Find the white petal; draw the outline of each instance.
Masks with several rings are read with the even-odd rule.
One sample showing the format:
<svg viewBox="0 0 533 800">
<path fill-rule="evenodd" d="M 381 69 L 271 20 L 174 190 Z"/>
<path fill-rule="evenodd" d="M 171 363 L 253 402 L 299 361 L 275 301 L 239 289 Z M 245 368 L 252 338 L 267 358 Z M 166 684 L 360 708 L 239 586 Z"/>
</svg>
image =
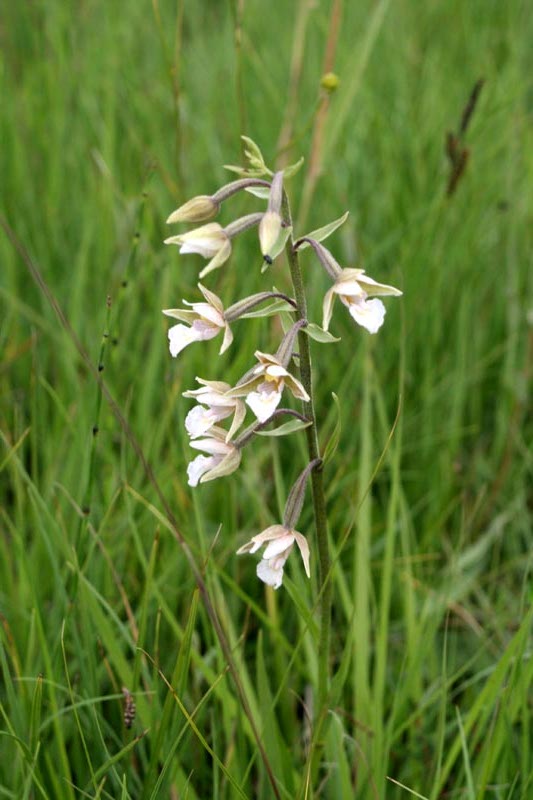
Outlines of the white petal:
<svg viewBox="0 0 533 800">
<path fill-rule="evenodd" d="M 261 560 L 257 566 L 256 571 L 258 577 L 266 584 L 271 586 L 275 589 L 277 589 L 282 585 L 283 575 L 283 564 L 274 566 L 268 560 Z"/>
<path fill-rule="evenodd" d="M 232 409 L 225 409 L 212 407 L 207 409 L 199 405 L 190 410 L 185 419 L 185 427 L 188 434 L 191 438 L 196 438 L 203 435 L 212 428 L 212 426 L 232 413 Z"/>
<path fill-rule="evenodd" d="M 303 561 L 306 574 L 309 579 L 310 575 L 309 557 L 310 558 L 309 546 L 306 539 L 303 535 L 296 531 L 293 532 L 293 533 Z"/>
<path fill-rule="evenodd" d="M 270 418 L 279 404 L 282 396 L 282 390 L 278 391 L 254 391 L 249 393 L 246 398 L 246 403 L 251 409 L 259 421 L 263 422 Z M 264 384 L 257 388 L 260 389 Z"/>
<path fill-rule="evenodd" d="M 207 340 L 213 338 L 218 335 L 222 328 L 212 324 L 211 322 L 199 319 L 193 322 L 191 329 L 194 332 L 195 340 Z"/>
<path fill-rule="evenodd" d="M 217 464 L 217 458 L 212 456 L 210 457 L 199 455 L 194 460 L 189 463 L 187 469 L 188 479 L 188 484 L 193 487 L 197 486 L 199 481 L 204 474 Z"/>
<path fill-rule="evenodd" d="M 229 325 L 225 324 L 224 336 L 222 345 L 219 354 L 223 354 L 227 350 L 231 344 L 233 340 L 233 334 Z"/>
<path fill-rule="evenodd" d="M 206 258 L 211 258 L 219 251 L 220 247 L 219 243 L 213 240 L 201 239 L 195 239 L 197 240 L 192 240 L 182 243 L 180 249 L 180 254 L 198 254 Z"/>
<path fill-rule="evenodd" d="M 287 550 L 293 543 L 295 538 L 293 532 L 285 532 L 284 534 L 270 541 L 264 551 L 263 556 L 266 559 L 271 559 Z"/>
<path fill-rule="evenodd" d="M 282 366 L 273 364 L 266 367 L 265 374 L 275 377 L 281 377 L 286 376 L 290 373 Z"/>
<path fill-rule="evenodd" d="M 190 442 L 190 446 L 195 449 L 200 450 L 209 454 L 224 456 L 233 450 L 233 446 L 214 438 L 207 438 L 205 439 L 196 439 Z"/>
<path fill-rule="evenodd" d="M 184 254 L 189 253 L 197 253 L 206 258 L 211 258 L 220 250 L 227 238 L 223 232 L 221 226 L 217 223 L 210 223 L 178 236 L 165 241 L 165 243 L 172 243 L 181 244 L 180 253 Z"/>
<path fill-rule="evenodd" d="M 364 300 L 358 302 L 350 303 L 348 307 L 352 318 L 360 325 L 373 334 L 376 333 L 383 324 L 386 311 L 384 304 L 378 299 Z"/>
<path fill-rule="evenodd" d="M 170 354 L 175 357 L 189 344 L 199 339 L 198 333 L 191 328 L 183 324 L 178 324 L 170 328 L 168 332 Z"/>
<path fill-rule="evenodd" d="M 325 331 L 328 331 L 330 322 L 331 320 L 333 304 L 335 292 L 334 291 L 334 285 L 326 293 L 324 297 L 323 304 L 323 321 L 322 326 Z"/>
<path fill-rule="evenodd" d="M 225 321 L 222 315 L 217 310 L 207 303 L 191 303 L 192 310 L 200 316 L 203 319 L 208 321 L 212 324 L 222 329 L 225 325 Z"/>
<path fill-rule="evenodd" d="M 334 284 L 333 291 L 340 296 L 355 297 L 364 297 L 366 293 L 357 280 L 339 280 Z"/>
<path fill-rule="evenodd" d="M 217 249 L 213 254 L 213 256 L 207 265 L 203 268 L 199 274 L 199 277 L 202 278 L 214 270 L 222 266 L 227 261 L 231 254 L 232 248 L 230 239 L 226 239 Z"/>
</svg>

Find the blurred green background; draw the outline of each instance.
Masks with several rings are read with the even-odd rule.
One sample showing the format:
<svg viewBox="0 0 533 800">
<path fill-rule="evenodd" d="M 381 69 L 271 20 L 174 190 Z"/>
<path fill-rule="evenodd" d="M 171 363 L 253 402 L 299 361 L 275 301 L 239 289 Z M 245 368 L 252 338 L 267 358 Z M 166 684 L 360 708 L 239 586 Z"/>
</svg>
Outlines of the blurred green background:
<svg viewBox="0 0 533 800">
<path fill-rule="evenodd" d="M 448 797 L 525 798 L 532 795 L 530 603 L 532 428 L 528 393 L 533 352 L 532 241 L 533 122 L 532 15 L 527 3 L 490 0 L 359 2 L 124 2 L 38 0 L 5 5 L 0 22 L 0 211 L 15 236 L 0 235 L 1 438 L 0 467 L 0 798 L 275 797 L 186 560 L 131 440 L 136 437 L 202 571 L 231 646 L 282 797 Z M 233 382 L 251 365 L 254 350 L 276 348 L 281 329 L 274 320 L 237 321 L 233 347 L 219 359 L 219 340 L 197 344 L 171 360 L 161 310 L 194 299 L 201 259 L 164 246 L 166 216 L 188 197 L 213 191 L 232 177 L 221 165 L 241 163 L 241 133 L 256 140 L 271 165 L 307 158 L 302 169 L 287 185 L 301 234 L 351 210 L 349 221 L 327 242 L 340 262 L 404 290 L 403 299 L 388 301 L 386 323 L 375 338 L 356 328 L 340 303 L 330 326 L 340 343 L 313 347 L 321 441 L 326 443 L 338 419 L 331 392 L 340 398 L 340 445 L 326 472 L 335 597 L 332 665 L 336 680 L 321 771 L 306 785 L 308 721 L 316 678 L 316 574 L 308 583 L 294 555 L 285 586 L 275 595 L 258 583 L 252 557 L 236 558 L 235 549 L 279 517 L 290 485 L 305 464 L 304 436 L 257 440 L 245 450 L 239 473 L 193 490 L 187 486 L 186 465 L 191 455 L 182 422 L 191 404 L 180 397 L 197 376 Z M 283 257 L 264 276 L 254 231 L 237 240 L 231 261 L 204 281 L 227 305 L 254 291 L 290 288 Z M 17 250 L 14 237 L 25 247 L 121 410 L 131 432 L 125 431 Z M 469 150 L 467 166 L 450 196 L 446 133 L 457 131 L 472 88 L 485 79 L 461 147 Z M 309 294 L 310 318 L 319 323 L 327 277 L 307 252 L 302 258 Z M 264 206 L 258 199 L 238 196 L 224 205 L 221 223 Z M 135 693 L 138 714 L 131 733 L 122 721 L 121 686 Z M 319 85 L 329 69 L 339 75 L 339 88 L 329 96 Z M 314 542 L 310 502 L 298 527 Z"/>
</svg>

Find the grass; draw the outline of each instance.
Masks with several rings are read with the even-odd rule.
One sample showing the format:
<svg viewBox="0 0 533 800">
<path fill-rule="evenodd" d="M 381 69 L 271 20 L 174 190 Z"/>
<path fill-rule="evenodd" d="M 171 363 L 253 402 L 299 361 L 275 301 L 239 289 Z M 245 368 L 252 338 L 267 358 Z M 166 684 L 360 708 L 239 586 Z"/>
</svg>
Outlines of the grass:
<svg viewBox="0 0 533 800">
<path fill-rule="evenodd" d="M 0 435 L 0 798 L 273 798 L 311 798 L 528 798 L 532 793 L 531 659 L 531 418 L 527 414 L 532 352 L 531 219 L 531 14 L 522 2 L 342 3 L 262 3 L 66 2 L 7 4 L 0 27 L 0 136 L 1 212 L 68 320 L 66 329 L 7 234 L 0 237 Z M 333 559 L 332 689 L 319 771 L 310 769 L 311 717 L 317 676 L 316 577 L 308 582 L 295 559 L 283 588 L 275 594 L 258 583 L 252 559 L 235 557 L 235 549 L 280 516 L 291 482 L 305 465 L 304 435 L 255 441 L 236 475 L 190 490 L 184 473 L 191 454 L 182 427 L 189 404 L 180 397 L 197 376 L 235 380 L 248 368 L 254 349 L 273 347 L 279 334 L 271 320 L 236 322 L 234 346 L 219 359 L 217 341 L 194 345 L 175 361 L 169 357 L 161 309 L 195 296 L 198 261 L 162 246 L 167 214 L 187 197 L 215 189 L 228 178 L 220 165 L 240 162 L 239 134 L 248 133 L 274 161 L 280 128 L 294 118 L 288 160 L 309 159 L 289 186 L 295 208 L 304 199 L 305 231 L 351 211 L 347 225 L 329 241 L 342 263 L 362 261 L 371 276 L 404 289 L 404 297 L 388 304 L 386 324 L 377 337 L 367 337 L 338 307 L 331 326 L 341 343 L 313 347 L 322 447 L 333 433 L 340 409 L 340 441 L 325 474 Z M 264 288 L 288 286 L 282 260 L 262 278 L 254 234 L 240 240 L 231 261 L 207 282 L 227 303 Z M 465 138 L 471 155 L 456 192 L 448 198 L 445 132 L 456 128 L 472 87 L 481 76 L 486 82 Z M 334 20 L 342 10 L 333 66 L 341 85 L 326 104 L 317 102 L 326 41 L 335 46 Z M 318 321 L 326 281 L 308 255 L 302 255 L 312 320 Z M 292 50 L 300 43 L 304 53 L 297 93 L 288 86 Z M 123 725 L 123 685 L 133 693 L 138 714 L 130 731 Z M 299 528 L 313 538 L 309 496 Z M 246 202 L 236 199 L 222 214 L 245 213 Z M 197 564 L 199 584 L 178 537 Z M 222 626 L 217 636 L 209 602 Z"/>
</svg>

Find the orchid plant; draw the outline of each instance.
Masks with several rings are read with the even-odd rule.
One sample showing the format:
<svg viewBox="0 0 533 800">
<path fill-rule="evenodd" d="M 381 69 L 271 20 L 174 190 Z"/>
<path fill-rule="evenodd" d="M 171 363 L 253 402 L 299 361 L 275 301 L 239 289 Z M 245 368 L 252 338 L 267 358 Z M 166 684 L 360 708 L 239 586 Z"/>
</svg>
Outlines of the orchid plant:
<svg viewBox="0 0 533 800">
<path fill-rule="evenodd" d="M 227 167 L 240 176 L 211 195 L 200 195 L 188 201 L 169 216 L 167 223 L 208 223 L 187 232 L 166 238 L 165 243 L 179 246 L 181 254 L 196 253 L 210 261 L 200 273 L 200 278 L 223 266 L 230 259 L 234 238 L 256 225 L 264 273 L 282 252 L 286 253 L 294 294 L 292 298 L 274 289 L 249 296 L 225 307 L 221 299 L 203 285 L 197 284 L 204 301 L 192 302 L 183 301 L 187 308 L 164 310 L 164 314 L 179 321 L 168 330 L 170 353 L 174 358 L 191 343 L 222 336 L 221 354 L 230 346 L 233 340 L 232 324 L 253 311 L 254 316 L 282 314 L 282 324 L 290 312 L 294 317 L 275 353 L 255 352 L 256 364 L 233 386 L 221 381 L 196 378 L 200 387 L 184 392 L 185 397 L 194 399 L 197 404 L 186 416 L 185 425 L 192 449 L 202 451 L 189 464 L 188 475 L 190 487 L 226 476 L 240 468 L 242 451 L 265 427 L 287 414 L 294 418 L 275 432 L 290 435 L 299 430 L 305 430 L 309 460 L 290 491 L 282 524 L 272 525 L 239 548 L 237 554 L 254 553 L 265 547 L 256 570 L 260 580 L 276 589 L 282 585 L 285 564 L 295 544 L 301 555 L 306 575 L 310 576 L 311 549 L 305 536 L 295 529 L 302 510 L 307 480 L 311 477 L 318 558 L 321 613 L 319 654 L 326 677 L 331 601 L 329 581 L 330 559 L 328 550 L 326 506 L 323 485 L 323 459 L 319 450 L 309 346 L 309 337 L 321 342 L 338 342 L 329 332 L 335 296 L 346 306 L 354 322 L 373 335 L 383 324 L 386 310 L 380 296 L 398 296 L 403 293 L 390 285 L 379 283 L 359 268 L 343 268 L 322 242 L 344 223 L 348 214 L 304 236 L 294 237 L 290 203 L 283 184 L 301 166 L 301 161 L 283 171 L 269 171 L 257 144 L 244 136 L 246 167 Z M 299 261 L 299 252 L 310 247 L 332 282 L 324 298 L 322 327 L 308 321 L 306 296 Z M 248 214 L 223 227 L 215 222 L 206 222 L 217 215 L 223 202 L 242 190 L 267 200 L 266 212 Z M 285 390 L 302 403 L 301 412 L 279 407 Z M 256 420 L 241 431 L 249 407 Z M 230 420 L 228 429 L 219 426 L 224 420 Z"/>
</svg>

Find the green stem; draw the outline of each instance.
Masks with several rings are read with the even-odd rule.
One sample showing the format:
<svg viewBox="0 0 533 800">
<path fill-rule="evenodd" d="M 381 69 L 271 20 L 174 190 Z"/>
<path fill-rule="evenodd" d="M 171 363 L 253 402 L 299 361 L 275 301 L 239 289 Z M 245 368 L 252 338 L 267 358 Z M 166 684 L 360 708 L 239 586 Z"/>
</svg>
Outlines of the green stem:
<svg viewBox="0 0 533 800">
<path fill-rule="evenodd" d="M 319 564 L 320 627 L 318 657 L 318 700 L 315 719 L 323 719 L 329 688 L 329 655 L 332 590 L 329 574 L 331 564 L 328 543 L 326 506 L 323 479 L 323 469 L 321 464 L 311 472 L 313 505 L 318 548 Z M 318 435 L 315 415 L 309 338 L 303 329 L 298 334 L 300 373 L 302 383 L 310 398 L 309 402 L 303 402 L 305 416 L 313 423 L 305 429 L 310 462 L 320 458 Z M 307 320 L 307 303 L 298 253 L 293 246 L 292 235 L 287 244 L 286 251 L 289 263 L 295 298 L 297 303 L 299 319 Z M 288 198 L 284 192 L 283 201 L 283 213 L 286 223 L 293 226 Z"/>
</svg>

